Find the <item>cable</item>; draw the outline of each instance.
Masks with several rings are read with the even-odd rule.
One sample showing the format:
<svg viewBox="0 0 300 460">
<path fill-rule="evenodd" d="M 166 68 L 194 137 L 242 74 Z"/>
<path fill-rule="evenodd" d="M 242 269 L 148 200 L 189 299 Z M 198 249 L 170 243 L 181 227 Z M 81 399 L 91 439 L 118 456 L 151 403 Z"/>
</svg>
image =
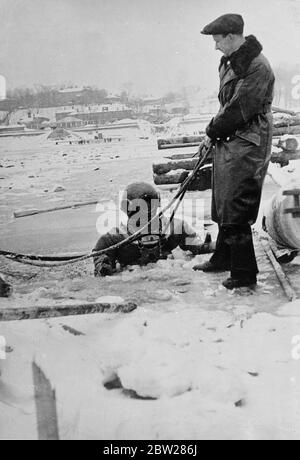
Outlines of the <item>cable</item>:
<svg viewBox="0 0 300 460">
<path fill-rule="evenodd" d="M 77 259 L 84 256 L 85 254 L 83 253 L 75 255 L 63 255 L 65 256 L 53 255 L 54 256 L 49 255 L 45 256 L 46 255 L 38 255 L 28 254 L 16 253 L 9 251 L 0 250 L 0 255 L 2 255 L 9 258 L 17 257 L 18 258 L 25 258 L 29 260 L 46 261 L 65 261 L 70 260 Z"/>
<path fill-rule="evenodd" d="M 103 250 L 99 251 L 92 251 L 91 253 L 80 256 L 70 256 L 65 259 L 58 256 L 40 256 L 20 254 L 6 251 L 0 250 L 0 254 L 16 262 L 28 265 L 44 268 L 60 267 L 76 263 L 111 252 L 137 240 L 143 232 L 158 216 L 154 216 L 144 227 L 121 242 Z M 168 223 L 168 228 L 171 223 L 180 204 L 187 190 L 187 188 L 197 172 L 203 165 L 211 151 L 212 147 L 211 145 L 206 151 L 202 157 L 198 161 L 193 171 L 185 180 L 181 185 L 178 191 L 173 198 L 159 213 L 159 219 L 178 201 L 173 211 Z"/>
</svg>

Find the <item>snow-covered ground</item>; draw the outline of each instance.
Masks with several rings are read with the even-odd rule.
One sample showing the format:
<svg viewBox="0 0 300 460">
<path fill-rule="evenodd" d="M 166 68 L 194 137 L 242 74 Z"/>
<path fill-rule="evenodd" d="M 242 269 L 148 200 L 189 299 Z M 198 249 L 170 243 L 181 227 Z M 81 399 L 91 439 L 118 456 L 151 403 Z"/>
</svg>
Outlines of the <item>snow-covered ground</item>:
<svg viewBox="0 0 300 460">
<path fill-rule="evenodd" d="M 130 314 L 102 314 L 87 316 L 0 323 L 0 358 L 0 380 L 0 439 L 38 438 L 33 393 L 32 360 L 40 366 L 56 390 L 59 430 L 61 439 L 219 439 L 297 439 L 300 435 L 300 398 L 299 389 L 300 367 L 300 301 L 288 305 L 274 273 L 261 247 L 256 247 L 260 273 L 257 291 L 241 290 L 232 293 L 219 286 L 226 274 L 211 275 L 193 271 L 192 266 L 209 256 L 192 258 L 178 249 L 171 258 L 143 268 L 135 267 L 111 278 L 94 279 L 91 261 L 65 269 L 35 269 L 0 260 L 0 271 L 9 273 L 8 280 L 14 283 L 14 293 L 11 299 L 1 299 L 0 308 L 8 307 L 92 302 L 103 296 L 116 296 L 135 301 L 139 307 Z M 129 181 L 152 179 L 151 163 L 161 157 L 153 140 L 108 145 L 58 146 L 42 138 L 1 140 L 0 176 L 1 198 L 1 248 L 37 253 L 89 251 L 97 239 L 95 207 L 91 207 L 19 219 L 12 219 L 12 212 L 16 210 L 67 204 L 94 198 L 112 200 Z M 296 259 L 287 269 L 297 291 L 300 261 Z M 269 197 L 278 189 L 269 177 L 266 183 L 265 197 Z M 205 209 L 209 209 L 210 194 L 205 192 Z M 56 185 L 62 185 L 66 191 L 54 193 Z"/>
<path fill-rule="evenodd" d="M 238 307 L 222 311 L 203 311 L 196 302 L 187 309 L 182 306 L 167 312 L 163 306 L 155 311 L 142 308 L 127 316 L 98 315 L 94 316 L 2 324 L 1 329 L 8 346 L 7 360 L 1 361 L 0 406 L 0 438 L 5 439 L 36 439 L 37 435 L 31 369 L 33 359 L 41 367 L 55 388 L 60 437 L 66 439 L 299 439 L 300 431 L 300 355 L 299 351 L 300 333 L 299 301 L 281 308 L 274 314 L 256 314 L 242 302 Z M 117 379 L 120 387 L 109 391 L 104 385 Z"/>
</svg>

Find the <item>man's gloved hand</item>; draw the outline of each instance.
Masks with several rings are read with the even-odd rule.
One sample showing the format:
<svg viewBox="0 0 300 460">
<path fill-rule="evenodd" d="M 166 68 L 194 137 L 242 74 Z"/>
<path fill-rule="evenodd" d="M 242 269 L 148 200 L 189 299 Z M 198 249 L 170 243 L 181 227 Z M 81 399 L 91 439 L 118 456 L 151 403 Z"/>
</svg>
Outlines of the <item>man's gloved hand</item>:
<svg viewBox="0 0 300 460">
<path fill-rule="evenodd" d="M 110 263 L 107 261 L 102 261 L 95 264 L 95 269 L 94 273 L 95 277 L 107 276 L 111 276 L 114 274 L 114 270 Z"/>
<path fill-rule="evenodd" d="M 212 147 L 214 145 L 212 140 L 208 137 L 206 136 L 199 146 L 197 154 L 198 154 L 201 159 L 204 155 L 205 155 L 206 151 Z"/>
<path fill-rule="evenodd" d="M 9 284 L 0 276 L 0 297 L 9 297 L 12 293 L 12 286 Z"/>
<path fill-rule="evenodd" d="M 214 118 L 210 121 L 210 122 L 206 129 L 206 133 L 209 138 L 213 141 L 217 141 L 216 140 L 218 136 L 213 126 Z"/>
</svg>

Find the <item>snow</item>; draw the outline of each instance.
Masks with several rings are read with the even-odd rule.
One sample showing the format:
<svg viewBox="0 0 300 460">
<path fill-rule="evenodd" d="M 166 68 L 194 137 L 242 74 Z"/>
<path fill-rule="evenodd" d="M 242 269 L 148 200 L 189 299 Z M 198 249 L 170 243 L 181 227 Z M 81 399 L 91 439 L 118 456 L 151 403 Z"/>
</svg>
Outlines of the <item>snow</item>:
<svg viewBox="0 0 300 460">
<path fill-rule="evenodd" d="M 300 316 L 282 317 L 264 313 L 255 315 L 241 322 L 237 317 L 241 313 L 243 305 L 236 308 L 237 312 L 204 311 L 195 305 L 192 309 L 175 312 L 155 312 L 142 308 L 127 316 L 99 315 L 85 317 L 1 324 L 1 332 L 13 350 L 1 364 L 0 418 L 1 438 L 36 438 L 36 432 L 31 371 L 31 361 L 35 359 L 55 387 L 56 392 L 60 434 L 63 439 L 298 439 L 300 430 L 300 393 L 299 389 L 300 369 L 299 362 L 292 358 L 292 337 L 300 333 Z M 102 385 L 118 376 L 123 388 L 138 396 L 155 400 L 131 399 L 123 389 L 108 390 Z M 75 336 L 62 329 L 63 323 L 85 335 Z M 284 307 L 293 309 L 295 304 Z"/>
<path fill-rule="evenodd" d="M 10 299 L 0 299 L 0 308 L 23 306 L 52 305 L 101 301 L 106 302 L 137 301 L 138 309 L 129 314 L 99 314 L 83 316 L 0 323 L 0 337 L 5 339 L 6 360 L 0 360 L 0 439 L 37 439 L 37 431 L 32 378 L 32 360 L 40 366 L 56 391 L 59 429 L 61 439 L 293 439 L 300 439 L 300 371 L 298 339 L 300 332 L 300 301 L 285 305 L 285 299 L 262 250 L 256 248 L 261 271 L 256 292 L 240 290 L 228 293 L 221 285 L 225 274 L 216 275 L 194 272 L 191 267 L 206 260 L 203 256 L 192 257 L 180 250 L 173 251 L 173 257 L 145 267 L 132 267 L 111 277 L 94 279 L 92 261 L 67 269 L 45 270 L 9 265 L 20 277 L 13 278 L 14 294 Z M 64 218 L 58 213 L 11 222 L 12 209 L 49 207 L 49 201 L 65 199 L 69 204 L 96 196 L 109 199 L 138 174 L 144 174 L 143 180 L 151 180 L 151 163 L 159 156 L 153 144 L 109 146 L 55 146 L 44 139 L 3 141 L 3 162 L 6 179 L 1 184 L 3 220 L 1 224 L 2 242 L 17 242 L 23 252 L 45 253 L 89 250 L 97 237 L 94 207 L 85 214 L 83 210 L 73 210 Z M 51 191 L 59 183 L 66 185 L 66 193 L 54 197 Z M 297 287 L 300 261 L 291 265 Z M 119 381 L 119 388 L 108 390 L 107 383 Z M 118 163 L 113 158 L 122 151 L 122 158 Z M 79 216 L 67 226 L 69 216 Z M 48 230 L 50 217 L 52 240 Z M 92 172 L 97 165 L 101 171 Z M 6 169 L 11 163 L 16 167 Z M 29 180 L 29 174 L 37 177 Z M 43 193 L 47 187 L 49 195 Z"/>
</svg>

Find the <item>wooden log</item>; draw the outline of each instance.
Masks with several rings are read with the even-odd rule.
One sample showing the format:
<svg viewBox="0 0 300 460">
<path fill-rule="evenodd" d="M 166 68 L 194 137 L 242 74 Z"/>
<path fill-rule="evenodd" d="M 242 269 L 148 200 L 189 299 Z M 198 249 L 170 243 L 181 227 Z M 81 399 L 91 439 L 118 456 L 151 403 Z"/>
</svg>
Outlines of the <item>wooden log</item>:
<svg viewBox="0 0 300 460">
<path fill-rule="evenodd" d="M 15 211 L 13 214 L 15 218 L 19 218 L 24 217 L 40 214 L 52 212 L 62 210 L 75 208 L 74 209 L 84 206 L 95 205 L 102 201 L 98 200 L 93 200 L 93 201 L 71 204 L 70 205 L 58 206 L 50 208 L 43 209 L 37 210 L 39 209 L 34 209 L 22 211 Z"/>
<path fill-rule="evenodd" d="M 157 163 L 153 163 L 152 167 L 154 175 L 155 174 L 166 174 L 170 172 L 170 171 L 179 170 L 183 170 L 192 171 L 195 167 L 198 161 L 198 158 L 193 158 L 191 159 L 187 159 L 172 161 L 164 160 L 163 162 Z"/>
<path fill-rule="evenodd" d="M 153 175 L 154 183 L 157 185 L 172 184 L 180 184 L 188 177 L 189 173 L 188 171 L 184 170 L 179 170 L 176 172 L 164 174 L 155 174 Z"/>
<path fill-rule="evenodd" d="M 197 143 L 193 143 L 179 144 L 169 144 L 163 145 L 159 147 L 159 150 L 171 149 L 180 148 L 193 147 L 197 147 L 201 144 L 198 142 Z"/>
<path fill-rule="evenodd" d="M 288 116 L 274 117 L 273 120 L 273 126 L 277 128 L 284 127 L 295 126 L 300 125 L 300 115 L 293 115 L 295 116 L 291 116 L 287 117 Z"/>
<path fill-rule="evenodd" d="M 174 146 L 179 145 L 184 146 L 188 145 L 191 146 L 191 144 L 199 145 L 202 141 L 206 135 L 202 134 L 204 135 L 196 136 L 191 135 L 165 138 L 161 138 L 157 140 L 158 149 L 167 148 L 174 148 Z"/>
<path fill-rule="evenodd" d="M 203 191 L 211 189 L 212 185 L 212 174 L 211 165 L 207 165 L 198 172 L 192 181 L 189 185 L 187 189 L 189 191 Z M 189 171 L 184 171 L 176 173 L 171 173 L 164 174 L 154 175 L 154 183 L 159 186 L 163 185 L 178 184 L 182 183 L 187 177 L 189 175 Z"/>
<path fill-rule="evenodd" d="M 273 136 L 280 136 L 288 134 L 289 135 L 299 135 L 300 133 L 300 123 L 299 125 L 282 127 L 273 127 Z"/>
<path fill-rule="evenodd" d="M 71 316 L 102 313 L 129 313 L 136 309 L 137 305 L 132 302 L 122 303 L 94 303 L 66 305 L 46 306 L 19 307 L 17 308 L 0 308 L 0 321 L 27 320 L 39 319 L 56 317 Z"/>
<path fill-rule="evenodd" d="M 195 157 L 196 152 L 194 153 L 187 153 L 175 154 L 168 156 L 163 157 L 172 160 L 181 160 L 190 159 Z"/>
</svg>

